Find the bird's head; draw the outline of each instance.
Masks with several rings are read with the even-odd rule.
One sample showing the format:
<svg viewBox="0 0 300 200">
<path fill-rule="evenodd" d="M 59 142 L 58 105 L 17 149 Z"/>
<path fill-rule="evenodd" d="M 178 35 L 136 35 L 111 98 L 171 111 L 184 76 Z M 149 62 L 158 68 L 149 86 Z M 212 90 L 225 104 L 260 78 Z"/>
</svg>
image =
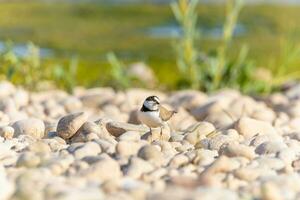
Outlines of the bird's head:
<svg viewBox="0 0 300 200">
<path fill-rule="evenodd" d="M 158 97 L 156 96 L 150 96 L 146 98 L 143 104 L 143 106 L 152 111 L 158 110 L 159 109 L 160 101 Z"/>
</svg>

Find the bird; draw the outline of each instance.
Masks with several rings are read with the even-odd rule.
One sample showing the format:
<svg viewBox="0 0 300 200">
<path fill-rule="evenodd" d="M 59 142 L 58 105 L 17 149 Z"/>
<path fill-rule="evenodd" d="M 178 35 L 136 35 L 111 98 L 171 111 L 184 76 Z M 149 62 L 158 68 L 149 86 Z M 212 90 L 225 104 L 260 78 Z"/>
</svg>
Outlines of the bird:
<svg viewBox="0 0 300 200">
<path fill-rule="evenodd" d="M 161 134 L 162 136 L 162 128 L 164 125 L 177 111 L 169 110 L 164 107 L 161 105 L 160 100 L 157 96 L 148 96 L 144 101 L 142 106 L 141 108 L 138 112 L 138 118 L 140 122 L 144 124 L 150 128 L 150 133 L 152 133 L 152 128 L 156 128 L 160 127 L 161 129 L 160 135 Z"/>
</svg>

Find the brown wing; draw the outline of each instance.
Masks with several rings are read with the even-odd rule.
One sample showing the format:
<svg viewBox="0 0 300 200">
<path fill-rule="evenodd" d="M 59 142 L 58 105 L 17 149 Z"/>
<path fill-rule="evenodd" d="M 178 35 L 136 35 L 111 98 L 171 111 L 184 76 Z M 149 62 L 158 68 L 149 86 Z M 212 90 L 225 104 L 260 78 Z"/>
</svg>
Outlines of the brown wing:
<svg viewBox="0 0 300 200">
<path fill-rule="evenodd" d="M 163 121 L 167 121 L 168 120 L 176 113 L 178 112 L 174 111 L 170 111 L 165 108 L 162 106 L 160 106 L 160 117 Z"/>
</svg>

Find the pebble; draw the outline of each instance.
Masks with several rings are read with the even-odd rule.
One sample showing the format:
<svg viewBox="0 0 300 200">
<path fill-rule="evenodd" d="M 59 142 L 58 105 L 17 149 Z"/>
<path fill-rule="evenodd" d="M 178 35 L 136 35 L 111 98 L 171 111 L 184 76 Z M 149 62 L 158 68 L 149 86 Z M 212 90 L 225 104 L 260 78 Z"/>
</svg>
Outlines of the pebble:
<svg viewBox="0 0 300 200">
<path fill-rule="evenodd" d="M 140 133 L 145 132 L 149 130 L 145 127 L 138 125 L 131 124 L 118 122 L 109 122 L 106 124 L 106 128 L 110 134 L 116 137 L 118 137 L 122 135 L 124 133 L 128 131 L 133 131 L 142 132 Z"/>
<path fill-rule="evenodd" d="M 186 140 L 192 144 L 195 145 L 201 139 L 202 139 L 208 135 L 208 134 L 212 134 L 215 130 L 215 128 L 211 123 L 207 122 L 199 122 L 191 126 L 185 131 L 186 133 L 185 140 Z"/>
<path fill-rule="evenodd" d="M 78 113 L 70 114 L 61 118 L 58 123 L 57 128 L 57 134 L 64 139 L 68 139 L 75 135 L 76 133 L 80 128 L 87 120 L 87 115 L 83 112 Z"/>
<path fill-rule="evenodd" d="M 13 183 L 9 180 L 8 180 L 6 172 L 4 167 L 2 166 L 0 166 L 0 186 L 1 184 L 0 191 L 0 199 L 3 200 L 10 199 L 10 198 L 12 195 L 15 189 L 14 187 L 15 187 Z"/>
<path fill-rule="evenodd" d="M 275 129 L 270 123 L 253 119 L 247 117 L 243 117 L 237 121 L 235 125 L 235 129 L 242 135 L 246 138 L 250 138 L 257 134 L 262 135 L 276 135 L 277 133 Z"/>
<path fill-rule="evenodd" d="M 300 187 L 299 181 L 300 163 L 299 105 L 300 99 L 293 85 L 288 89 L 263 98 L 246 96 L 235 90 L 226 89 L 208 95 L 198 91 L 180 91 L 169 94 L 143 89 L 130 89 L 116 92 L 111 88 L 98 88 L 88 89 L 76 87 L 72 95 L 60 90 L 32 92 L 14 86 L 7 82 L 0 82 L 0 200 L 13 199 L 130 199 L 283 199 L 299 199 Z M 145 98 L 151 95 L 158 95 L 163 104 L 174 108 L 179 112 L 162 129 L 154 128 L 150 134 L 149 128 L 137 122 L 136 114 Z"/>
<path fill-rule="evenodd" d="M 76 148 L 75 152 L 74 150 L 74 155 L 75 159 L 81 159 L 88 156 L 95 156 L 99 154 L 100 152 L 101 154 L 101 149 L 99 145 L 97 143 L 93 142 L 88 142 L 86 143 L 78 148 Z"/>
<path fill-rule="evenodd" d="M 32 168 L 38 166 L 40 163 L 40 158 L 38 156 L 31 152 L 28 152 L 21 154 L 18 159 L 16 165 L 17 167 L 21 167 Z"/>
<path fill-rule="evenodd" d="M 254 148 L 241 144 L 236 144 L 232 143 L 227 145 L 222 149 L 221 149 L 219 153 L 231 157 L 237 157 L 241 156 L 250 159 L 248 160 L 253 160 L 256 156 L 255 151 L 254 153 Z"/>
<path fill-rule="evenodd" d="M 141 146 L 141 144 L 137 142 L 125 141 L 121 141 L 117 143 L 116 148 L 116 153 L 120 155 L 121 156 L 126 157 L 134 155 L 136 155 Z"/>
<path fill-rule="evenodd" d="M 16 121 L 12 126 L 14 130 L 14 136 L 16 137 L 20 135 L 28 135 L 33 137 L 37 139 L 43 138 L 45 133 L 45 126 L 43 121 L 35 118 L 28 118 L 30 119 L 19 120 L 21 121 Z"/>
<path fill-rule="evenodd" d="M 132 131 L 128 131 L 126 132 L 120 136 L 118 138 L 119 141 L 134 141 L 138 142 L 139 141 L 141 137 L 139 132 Z"/>
<path fill-rule="evenodd" d="M 143 147 L 138 151 L 138 152 L 137 156 L 143 159 L 157 164 L 161 163 L 163 159 L 163 155 L 162 154 L 155 146 L 151 145 L 147 145 Z"/>
<path fill-rule="evenodd" d="M 256 147 L 255 151 L 256 153 L 261 155 L 264 154 L 269 154 L 276 153 L 280 151 L 285 148 L 287 148 L 287 145 L 281 142 L 265 142 L 261 144 Z"/>
<path fill-rule="evenodd" d="M 126 170 L 125 169 L 125 174 L 130 177 L 137 179 L 141 177 L 144 174 L 152 171 L 153 169 L 154 171 L 154 166 L 148 162 L 142 159 L 136 157 L 132 157 L 129 162 L 129 164 Z"/>
<path fill-rule="evenodd" d="M 12 139 L 14 134 L 14 128 L 10 126 L 4 126 L 0 127 L 0 136 L 6 139 Z"/>
<path fill-rule="evenodd" d="M 83 175 L 88 179 L 91 180 L 100 181 L 104 182 L 110 180 L 118 179 L 120 178 L 122 174 L 119 164 L 114 160 L 110 158 L 104 158 L 99 161 L 95 163 L 89 168 L 83 171 L 82 174 Z"/>
</svg>

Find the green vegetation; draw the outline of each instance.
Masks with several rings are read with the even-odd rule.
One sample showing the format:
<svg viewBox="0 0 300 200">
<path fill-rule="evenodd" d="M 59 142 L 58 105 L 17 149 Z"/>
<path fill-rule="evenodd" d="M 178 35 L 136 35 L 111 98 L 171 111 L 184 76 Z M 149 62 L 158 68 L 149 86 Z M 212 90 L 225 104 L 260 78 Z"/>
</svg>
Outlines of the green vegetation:
<svg viewBox="0 0 300 200">
<path fill-rule="evenodd" d="M 114 59 L 124 66 L 133 61 L 144 61 L 153 68 L 161 84 L 160 88 L 174 89 L 180 87 L 190 86 L 210 91 L 222 87 L 237 87 L 246 92 L 258 91 L 266 92 L 277 86 L 291 77 L 298 77 L 297 67 L 300 63 L 299 56 L 299 37 L 285 37 L 291 30 L 296 36 L 300 29 L 300 7 L 294 6 L 263 5 L 253 6 L 246 5 L 240 13 L 240 7 L 228 3 L 228 7 L 210 4 L 197 6 L 193 5 L 189 8 L 193 14 L 185 19 L 181 12 L 180 4 L 173 4 L 174 17 L 169 5 L 142 4 L 110 5 L 83 3 L 47 3 L 31 1 L 25 3 L 5 1 L 1 3 L 0 12 L 0 41 L 13 40 L 16 44 L 30 41 L 39 46 L 49 48 L 54 51 L 53 57 L 40 57 L 35 51 L 35 45 L 28 49 L 28 55 L 24 58 L 13 54 L 10 47 L 1 55 L 1 71 L 8 79 L 31 88 L 38 89 L 36 82 L 40 80 L 53 83 L 70 91 L 75 84 L 83 85 L 88 87 L 112 84 L 111 78 L 115 79 L 124 73 L 124 68 L 112 68 Z M 187 31 L 177 44 L 177 57 L 171 45 L 175 38 L 163 37 L 154 38 L 148 35 L 149 28 L 154 27 L 167 26 L 176 24 L 176 20 Z M 212 36 L 206 33 L 225 23 L 225 32 L 218 37 Z M 235 25 L 242 25 L 245 32 L 237 36 L 233 35 Z M 126 77 L 122 76 L 123 80 L 114 81 L 115 87 L 126 87 Z M 112 51 L 116 53 L 110 55 L 108 60 L 106 54 Z M 32 73 L 38 73 L 32 77 L 26 77 Z M 271 81 L 266 89 L 265 81 Z M 235 24 L 239 13 L 239 24 Z M 255 77 L 255 86 L 251 82 Z M 175 68 L 176 62 L 180 68 Z M 190 77 L 192 81 L 187 80 L 186 77 Z M 201 28 L 200 33 L 196 26 Z M 120 75 L 116 69 L 121 71 Z M 118 61 L 117 56 L 122 62 Z"/>
<path fill-rule="evenodd" d="M 287 48 L 283 48 L 281 63 L 273 69 L 274 72 L 273 77 L 267 69 L 258 68 L 249 60 L 248 55 L 249 49 L 247 45 L 242 46 L 236 58 L 230 57 L 231 48 L 233 40 L 234 31 L 237 24 L 239 14 L 243 5 L 243 0 L 228 0 L 226 6 L 226 16 L 224 24 L 222 38 L 218 47 L 214 50 L 214 54 L 210 55 L 200 51 L 196 44 L 196 40 L 201 40 L 197 31 L 197 13 L 196 11 L 198 0 L 186 1 L 188 0 L 179 0 L 171 5 L 175 16 L 182 29 L 183 35 L 178 39 L 176 49 L 178 59 L 177 64 L 181 76 L 180 86 L 183 82 L 185 87 L 191 87 L 195 89 L 200 89 L 206 91 L 214 91 L 218 89 L 226 87 L 231 88 L 236 88 L 244 92 L 248 93 L 269 92 L 289 80 L 289 78 L 295 79 L 300 77 L 299 71 L 291 74 L 285 74 L 292 63 L 299 61 L 300 57 L 300 48 L 287 43 Z"/>
<path fill-rule="evenodd" d="M 118 59 L 114 53 L 111 52 L 107 54 L 107 59 L 111 66 L 111 73 L 110 71 L 112 81 L 111 85 L 117 88 L 125 89 L 126 88 L 130 87 L 130 78 L 128 74 L 127 73 L 126 66 Z"/>
<path fill-rule="evenodd" d="M 42 62 L 40 54 L 40 49 L 32 43 L 28 43 L 26 53 L 23 57 L 19 55 L 13 51 L 13 45 L 11 42 L 7 42 L 4 51 L 0 55 L 0 61 L 1 65 L 0 70 L 0 79 L 5 79 L 17 84 L 33 90 L 38 90 L 54 86 L 65 89 L 71 93 L 77 82 L 77 70 L 78 62 L 77 57 L 72 57 L 67 67 L 57 64 L 47 68 L 43 68 L 44 62 Z"/>
</svg>

